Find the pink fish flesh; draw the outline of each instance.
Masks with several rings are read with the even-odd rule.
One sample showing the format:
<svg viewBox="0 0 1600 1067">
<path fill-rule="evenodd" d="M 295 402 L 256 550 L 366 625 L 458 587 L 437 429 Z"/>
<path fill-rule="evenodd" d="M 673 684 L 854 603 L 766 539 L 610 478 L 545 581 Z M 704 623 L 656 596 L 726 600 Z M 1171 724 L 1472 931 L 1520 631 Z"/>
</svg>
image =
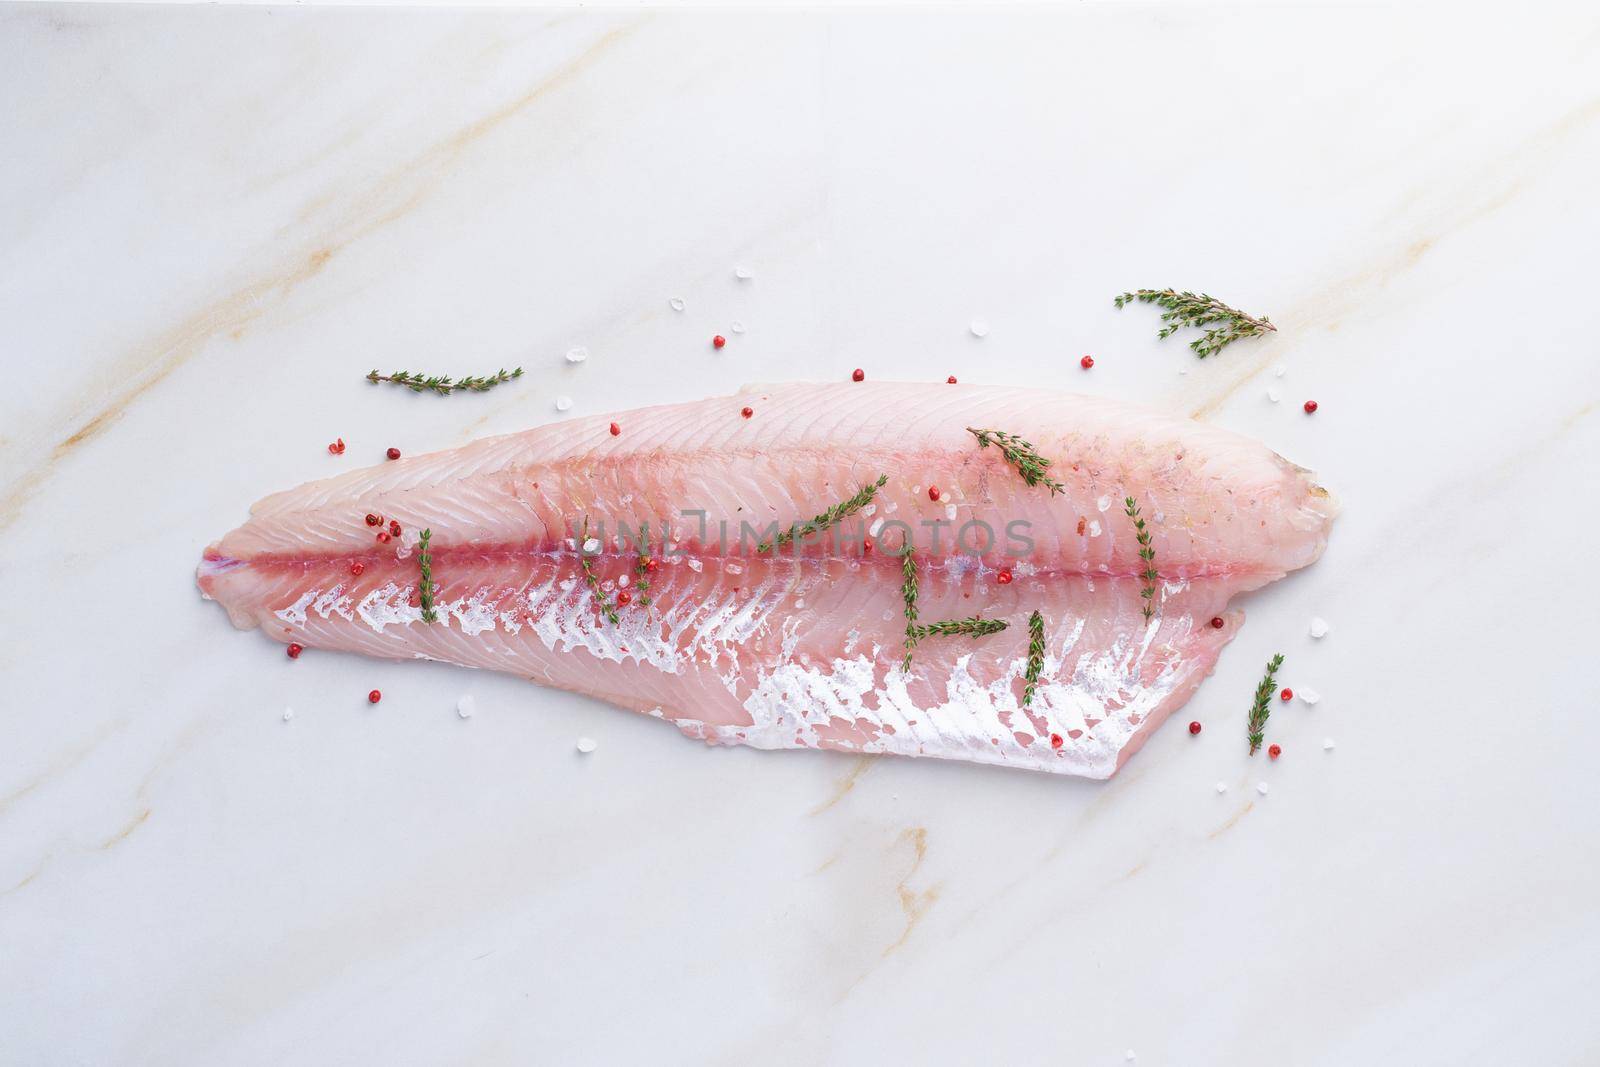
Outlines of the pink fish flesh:
<svg viewBox="0 0 1600 1067">
<path fill-rule="evenodd" d="M 1319 558 L 1337 505 L 1307 472 L 1244 436 L 1108 400 L 1032 389 L 893 383 L 764 386 L 726 397 L 559 423 L 323 479 L 259 501 L 246 522 L 203 553 L 199 588 L 224 606 L 235 625 L 309 647 L 391 658 L 425 658 L 504 671 L 653 715 L 708 743 L 942 757 L 1107 779 L 1194 690 L 1243 621 L 1228 602 Z M 990 636 L 925 636 L 903 670 L 906 621 L 900 546 L 908 535 L 917 562 L 920 623 L 977 616 L 1010 624 Z M 884 474 L 888 479 L 869 504 L 807 543 L 760 554 L 757 531 L 789 528 L 849 498 Z M 968 427 L 1000 429 L 1025 439 L 1050 461 L 1063 491 L 1028 485 L 996 447 L 981 448 Z M 1151 532 L 1157 576 L 1153 619 L 1144 619 L 1140 551 L 1123 500 L 1134 497 Z M 438 621 L 422 621 L 417 536 L 428 528 Z M 1024 705 L 1031 611 L 1042 613 L 1045 641 L 1036 691 Z M 636 528 L 651 523 L 654 572 L 642 575 Z M 401 537 L 378 544 L 368 513 L 401 523 Z"/>
</svg>

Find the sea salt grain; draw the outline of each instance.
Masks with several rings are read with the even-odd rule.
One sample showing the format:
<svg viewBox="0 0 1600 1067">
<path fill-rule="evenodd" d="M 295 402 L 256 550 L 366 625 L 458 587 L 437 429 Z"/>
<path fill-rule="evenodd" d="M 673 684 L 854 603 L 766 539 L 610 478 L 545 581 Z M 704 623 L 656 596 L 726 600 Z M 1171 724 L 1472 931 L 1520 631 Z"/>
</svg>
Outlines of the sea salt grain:
<svg viewBox="0 0 1600 1067">
<path fill-rule="evenodd" d="M 583 551 L 587 554 L 593 554 L 599 552 L 601 547 L 601 542 L 596 538 L 587 538 L 583 545 Z"/>
<path fill-rule="evenodd" d="M 751 269 L 747 266 L 741 264 L 735 266 L 734 273 L 737 279 L 744 280 L 749 280 L 752 276 Z"/>
<path fill-rule="evenodd" d="M 295 712 L 292 707 L 286 707 L 282 713 L 282 717 L 283 721 L 287 722 L 293 719 Z"/>
<path fill-rule="evenodd" d="M 475 698 L 470 695 L 461 695 L 456 703 L 456 708 L 458 716 L 463 719 L 470 718 L 475 712 Z"/>
<path fill-rule="evenodd" d="M 580 753 L 587 754 L 594 752 L 597 746 L 597 742 L 593 739 L 584 735 L 578 739 L 576 745 L 577 749 Z"/>
<path fill-rule="evenodd" d="M 1313 617 L 1310 622 L 1309 629 L 1309 633 L 1311 637 L 1320 639 L 1329 632 L 1329 624 L 1323 619 L 1319 617 Z"/>
<path fill-rule="evenodd" d="M 1265 796 L 1269 791 L 1269 785 L 1265 782 L 1259 782 L 1256 787 L 1258 794 Z"/>
<path fill-rule="evenodd" d="M 1267 398 L 1272 402 L 1276 403 L 1281 400 L 1281 395 L 1278 389 L 1274 388 L 1269 388 L 1266 393 Z"/>
<path fill-rule="evenodd" d="M 669 300 L 669 306 L 676 312 L 683 312 L 685 309 L 685 302 L 682 298 L 674 297 Z"/>
<path fill-rule="evenodd" d="M 557 411 L 564 412 L 571 409 L 573 405 L 573 401 L 570 396 L 562 395 L 556 398 L 555 403 L 555 407 Z"/>
<path fill-rule="evenodd" d="M 988 323 L 984 320 L 980 319 L 973 319 L 969 327 L 973 336 L 980 338 L 987 336 L 990 328 Z"/>
<path fill-rule="evenodd" d="M 1280 378 L 1285 376 L 1287 367 L 1281 364 L 1274 369 L 1275 376 Z"/>
<path fill-rule="evenodd" d="M 1322 745 L 1324 751 L 1332 751 L 1335 747 L 1335 743 L 1333 739 L 1329 738 L 1325 738 Z"/>
<path fill-rule="evenodd" d="M 565 357 L 568 362 L 576 364 L 586 361 L 589 356 L 588 348 L 581 346 L 575 346 L 567 351 Z"/>
<path fill-rule="evenodd" d="M 746 328 L 742 321 L 738 320 L 733 320 L 730 324 L 730 331 L 736 334 L 742 334 L 745 332 Z"/>
<path fill-rule="evenodd" d="M 1320 699 L 1320 694 L 1316 691 L 1305 687 L 1301 687 L 1296 691 L 1302 701 L 1309 705 L 1314 705 L 1318 703 Z"/>
<path fill-rule="evenodd" d="M 1218 794 L 1222 794 L 1226 792 L 1228 788 L 1227 783 L 1219 780 L 1215 785 L 1215 790 Z"/>
</svg>

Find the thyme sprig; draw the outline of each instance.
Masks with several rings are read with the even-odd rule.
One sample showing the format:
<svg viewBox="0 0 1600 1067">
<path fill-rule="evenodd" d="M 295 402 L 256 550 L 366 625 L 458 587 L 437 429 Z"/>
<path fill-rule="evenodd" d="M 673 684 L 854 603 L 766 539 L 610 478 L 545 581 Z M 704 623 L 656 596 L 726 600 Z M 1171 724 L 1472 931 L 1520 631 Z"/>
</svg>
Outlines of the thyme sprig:
<svg viewBox="0 0 1600 1067">
<path fill-rule="evenodd" d="M 1283 654 L 1275 654 L 1268 663 L 1265 674 L 1256 691 L 1248 722 L 1249 734 L 1249 753 L 1253 755 L 1257 752 L 1264 738 L 1264 729 L 1270 714 L 1271 698 L 1276 687 L 1275 674 L 1285 660 Z"/>
<path fill-rule="evenodd" d="M 1029 617 L 1029 641 L 1022 706 L 1030 705 L 1036 689 L 1038 679 L 1043 667 L 1045 644 L 1043 619 L 1041 613 L 1035 609 Z"/>
<path fill-rule="evenodd" d="M 1164 309 L 1161 318 L 1164 324 L 1157 339 L 1164 339 L 1185 326 L 1205 330 L 1203 336 L 1190 342 L 1189 346 L 1202 359 L 1221 350 L 1237 339 L 1264 335 L 1277 329 L 1266 316 L 1255 317 L 1228 306 L 1208 294 L 1197 294 L 1185 291 L 1141 289 L 1116 296 L 1114 303 L 1118 309 L 1133 301 L 1156 305 Z"/>
<path fill-rule="evenodd" d="M 1152 536 L 1140 514 L 1140 510 L 1134 498 L 1130 496 L 1125 499 L 1125 511 L 1135 527 L 1137 543 L 1141 546 L 1139 556 L 1145 566 L 1140 576 L 1144 583 L 1140 593 L 1145 602 L 1142 609 L 1142 613 L 1147 623 L 1154 614 L 1154 599 L 1158 575 L 1153 563 L 1155 553 L 1151 544 Z"/>
<path fill-rule="evenodd" d="M 437 615 L 434 606 L 434 586 L 431 569 L 432 562 L 429 547 L 432 529 L 424 529 L 419 536 L 419 545 L 418 558 L 420 574 L 419 596 L 422 622 L 433 623 L 437 621 Z"/>
<path fill-rule="evenodd" d="M 642 524 L 639 551 L 636 559 L 633 586 L 641 594 L 636 602 L 643 607 L 649 607 L 652 598 L 647 594 L 652 586 L 648 576 L 651 559 L 649 552 L 649 533 L 647 524 Z"/>
<path fill-rule="evenodd" d="M 377 384 L 386 382 L 406 387 L 415 392 L 431 391 L 439 395 L 448 395 L 457 390 L 485 392 L 500 384 L 522 376 L 524 370 L 518 367 L 508 373 L 503 368 L 496 373 L 485 377 L 470 376 L 457 380 L 449 376 L 438 376 L 401 370 L 385 375 L 374 369 L 365 377 L 370 383 Z"/>
<path fill-rule="evenodd" d="M 957 636 L 982 637 L 1005 630 L 1009 626 L 1005 620 L 983 619 L 977 615 L 966 619 L 941 621 L 916 627 L 916 635 L 918 639 L 934 636 Z"/>
<path fill-rule="evenodd" d="M 918 639 L 918 612 L 919 584 L 916 560 L 908 540 L 902 552 L 902 566 L 903 580 L 902 591 L 906 621 L 905 642 L 905 652 L 902 667 L 902 671 L 909 671 Z"/>
<path fill-rule="evenodd" d="M 585 517 L 578 546 L 579 552 L 579 561 L 587 583 L 597 603 L 599 609 L 606 619 L 614 625 L 620 622 L 619 615 L 602 588 L 599 579 L 594 572 L 587 547 L 588 541 L 588 521 Z"/>
<path fill-rule="evenodd" d="M 981 448 L 992 444 L 999 448 L 1006 461 L 1016 468 L 1019 474 L 1029 486 L 1045 485 L 1053 495 L 1063 491 L 1065 487 L 1061 482 L 1049 477 L 1048 471 L 1052 461 L 1040 455 L 1031 443 L 1015 435 L 998 430 L 967 427 L 968 431 L 976 437 Z"/>
<path fill-rule="evenodd" d="M 800 536 L 828 529 L 844 518 L 871 503 L 877 492 L 888 482 L 888 474 L 879 476 L 876 482 L 862 487 L 858 493 L 844 501 L 836 504 L 805 522 L 797 522 L 787 531 L 778 534 L 775 538 L 761 542 L 757 548 L 757 553 L 765 553 L 790 542 Z"/>
</svg>

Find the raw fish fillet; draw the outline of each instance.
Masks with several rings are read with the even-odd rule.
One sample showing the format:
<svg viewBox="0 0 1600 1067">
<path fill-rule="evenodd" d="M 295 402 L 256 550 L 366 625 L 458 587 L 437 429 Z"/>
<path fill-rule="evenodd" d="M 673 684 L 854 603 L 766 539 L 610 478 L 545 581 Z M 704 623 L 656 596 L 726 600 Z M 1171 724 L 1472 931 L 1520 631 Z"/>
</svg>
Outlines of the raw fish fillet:
<svg viewBox="0 0 1600 1067">
<path fill-rule="evenodd" d="M 259 501 L 247 522 L 205 551 L 197 581 L 241 629 L 258 626 L 279 641 L 382 657 L 432 659 L 508 672 L 662 718 L 705 742 L 939 757 L 1108 779 L 1195 690 L 1244 619 L 1229 601 L 1314 561 L 1323 551 L 1336 504 L 1308 473 L 1248 437 L 1103 399 L 1029 389 L 939 384 L 847 383 L 764 386 L 726 397 L 559 423 L 328 478 Z M 920 566 L 920 622 L 981 616 L 1011 623 L 997 635 L 922 638 L 909 673 L 901 669 L 905 626 L 899 546 L 907 529 Z M 888 474 L 874 502 L 838 527 L 852 533 L 762 555 L 740 525 L 790 527 L 849 497 Z M 1051 460 L 1064 493 L 1026 484 L 995 447 L 980 448 L 967 426 L 1019 434 Z M 1122 500 L 1135 497 L 1152 532 L 1158 578 L 1154 620 L 1142 618 L 1139 546 Z M 606 620 L 579 563 L 583 522 L 607 534 L 590 564 L 608 602 L 626 588 L 634 600 Z M 654 523 L 651 604 L 639 605 L 636 546 L 619 540 L 618 522 L 634 527 Z M 421 622 L 416 535 L 430 528 L 439 621 Z M 1047 650 L 1031 705 L 1022 706 L 1030 611 L 1043 615 Z M 399 521 L 404 533 L 391 544 L 376 543 L 367 513 Z M 1033 551 L 1008 556 L 1019 521 Z"/>
</svg>

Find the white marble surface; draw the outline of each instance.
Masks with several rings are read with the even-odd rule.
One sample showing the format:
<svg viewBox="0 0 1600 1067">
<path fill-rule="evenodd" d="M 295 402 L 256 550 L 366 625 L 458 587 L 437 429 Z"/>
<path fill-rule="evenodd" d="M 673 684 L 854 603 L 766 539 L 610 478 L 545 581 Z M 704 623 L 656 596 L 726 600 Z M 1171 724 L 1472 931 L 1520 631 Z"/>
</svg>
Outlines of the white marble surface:
<svg viewBox="0 0 1600 1067">
<path fill-rule="evenodd" d="M 7 595 L 0 664 L 0 1061 L 19 1064 L 886 1063 L 1219 1064 L 1580 1064 L 1600 1061 L 1600 790 L 1593 578 L 1600 371 L 1592 308 L 1600 181 L 1600 11 L 1476 20 L 1379 12 L 1078 8 L 1055 14 L 496 12 L 0 8 L 0 578 Z M 1323 562 L 1247 600 L 1249 623 L 1181 718 L 1107 785 L 942 763 L 703 749 L 661 723 L 504 677 L 314 654 L 292 664 L 259 633 L 238 633 L 192 587 L 197 554 L 264 493 L 378 459 L 385 445 L 420 452 L 550 420 L 562 392 L 580 416 L 795 376 L 837 379 L 859 364 L 875 377 L 1028 382 L 1134 398 L 1253 434 L 1322 474 L 1346 504 Z M 1144 311 L 1111 309 L 1122 287 L 1203 287 L 1280 322 L 1282 333 L 1199 364 Z M 443 401 L 368 387 L 372 365 L 467 370 L 526 366 L 519 386 Z M 1262 661 L 1282 649 L 1285 681 L 1324 697 L 1275 712 L 1280 762 L 1245 758 L 1243 715 Z"/>
</svg>

